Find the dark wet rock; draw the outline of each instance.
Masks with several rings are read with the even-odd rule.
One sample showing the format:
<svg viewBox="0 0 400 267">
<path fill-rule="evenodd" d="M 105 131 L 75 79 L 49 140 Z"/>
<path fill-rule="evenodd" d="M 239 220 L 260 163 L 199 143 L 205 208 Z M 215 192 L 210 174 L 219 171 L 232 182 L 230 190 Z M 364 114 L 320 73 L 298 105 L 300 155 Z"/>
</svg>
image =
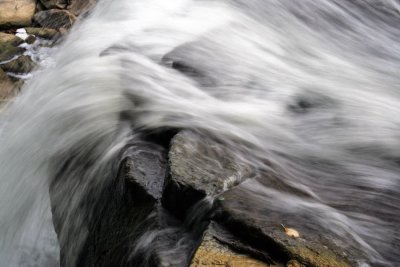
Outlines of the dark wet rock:
<svg viewBox="0 0 400 267">
<path fill-rule="evenodd" d="M 28 35 L 33 35 L 39 38 L 52 40 L 57 38 L 59 36 L 59 32 L 57 30 L 48 28 L 41 28 L 27 27 L 25 29 Z"/>
<path fill-rule="evenodd" d="M 269 199 L 263 190 L 265 184 L 260 182 L 261 178 L 257 178 L 249 181 L 222 194 L 216 203 L 216 208 L 217 212 L 214 219 L 232 233 L 239 239 L 247 243 L 249 247 L 268 253 L 270 257 L 278 262 L 286 263 L 291 260 L 295 260 L 307 266 L 322 266 L 339 267 L 352 266 L 352 263 L 348 260 L 348 256 L 355 260 L 357 252 L 345 251 L 338 246 L 334 241 L 338 238 L 327 230 L 321 233 L 322 226 L 317 224 L 308 217 L 307 212 L 301 213 L 286 208 L 283 202 L 280 210 L 273 208 L 275 199 Z M 281 224 L 292 228 L 300 234 L 300 237 L 292 237 L 284 230 Z"/>
<path fill-rule="evenodd" d="M 0 42 L 0 63 L 11 59 L 16 56 L 22 54 L 25 50 L 24 48 L 18 47 L 6 42 L 7 43 L 4 43 Z"/>
<path fill-rule="evenodd" d="M 316 222 L 310 220 L 307 211 L 298 212 L 285 208 L 285 199 L 270 195 L 276 192 L 290 196 L 294 204 L 296 196 L 302 201 L 312 197 L 276 176 L 258 170 L 256 179 L 253 169 L 237 160 L 229 149 L 219 141 L 191 131 L 182 131 L 172 138 L 169 154 L 169 171 L 167 164 L 167 153 L 163 142 L 157 144 L 155 135 L 143 141 L 136 141 L 129 144 L 124 148 L 119 161 L 118 173 L 100 194 L 100 200 L 92 199 L 89 193 L 86 203 L 96 203 L 93 209 L 82 206 L 89 210 L 83 214 L 91 214 L 85 220 L 88 236 L 79 258 L 77 266 L 142 266 L 144 262 L 150 266 L 190 266 L 194 267 L 201 266 L 236 266 L 339 267 L 346 267 L 355 265 L 347 258 L 357 259 L 356 251 L 341 249 L 347 245 L 336 241 L 335 236 Z M 55 228 L 58 234 L 65 220 L 54 205 L 65 198 L 56 199 L 64 194 L 68 194 L 69 190 L 53 190 L 64 180 L 60 169 L 61 174 L 52 185 L 50 190 Z M 61 242 L 61 258 L 62 266 L 69 266 L 68 260 L 64 255 L 64 251 L 75 244 L 72 240 Z M 290 236 L 287 228 L 282 228 L 281 223 L 299 233 L 299 237 Z M 206 196 L 218 196 L 214 202 Z M 245 178 L 254 178 L 243 182 Z"/>
<path fill-rule="evenodd" d="M 92 195 L 88 194 L 81 207 L 85 209 L 85 214 L 92 214 L 86 218 L 84 227 L 87 228 L 87 237 L 85 245 L 79 251 L 79 258 L 76 266 L 138 266 L 143 259 L 130 257 L 133 246 L 138 238 L 149 230 L 158 227 L 157 223 L 147 218 L 159 207 L 157 198 L 160 198 L 167 165 L 165 148 L 145 141 L 128 144 L 122 151 L 118 171 L 115 177 L 110 177 L 109 182 L 98 196 L 98 200 L 91 199 Z M 69 193 L 68 184 L 64 183 L 64 169 L 59 169 L 56 173 L 56 177 L 50 188 L 50 196 L 52 204 L 53 218 L 55 228 L 60 240 L 61 254 L 61 266 L 72 266 L 65 254 L 75 246 L 74 240 L 66 238 L 60 238 L 63 227 L 70 227 L 63 225 L 65 214 L 57 207 L 57 203 L 64 205 L 65 195 Z M 63 168 L 85 169 L 81 159 L 71 163 Z"/>
<path fill-rule="evenodd" d="M 37 1 L 36 6 L 36 11 L 34 12 L 38 12 L 41 11 L 46 10 L 46 7 L 39 1 L 41 0 Z"/>
<path fill-rule="evenodd" d="M 12 44 L 10 45 L 17 46 L 23 43 L 24 41 L 20 38 L 16 36 L 13 34 L 11 34 L 0 32 L 0 44 L 3 43 Z"/>
<path fill-rule="evenodd" d="M 34 14 L 36 6 L 36 0 L 2 0 L 0 3 L 0 29 L 2 29 L 23 26 L 28 26 L 31 24 L 32 18 Z"/>
<path fill-rule="evenodd" d="M 162 190 L 167 171 L 167 162 L 165 149 L 160 146 L 147 142 L 137 143 L 130 146 L 126 150 L 123 156 L 122 164 L 122 171 L 124 174 L 124 180 L 126 180 L 127 184 L 138 196 L 141 195 L 141 198 L 152 198 L 153 200 L 157 200 L 161 198 Z"/>
<path fill-rule="evenodd" d="M 25 40 L 26 43 L 28 44 L 32 44 L 36 41 L 36 37 L 32 35 L 29 35 Z"/>
<path fill-rule="evenodd" d="M 11 98 L 14 97 L 18 89 L 17 87 L 12 81 L 1 68 L 0 70 L 0 106 L 6 102 L 4 101 L 6 101 Z"/>
<path fill-rule="evenodd" d="M 62 9 L 66 8 L 67 4 L 68 4 L 68 0 L 40 0 L 40 1 L 46 9 L 51 9 L 55 8 L 56 9 Z"/>
<path fill-rule="evenodd" d="M 23 56 L 20 56 L 16 59 L 0 66 L 4 71 L 9 72 L 20 74 L 23 73 L 28 73 L 33 70 L 33 69 L 36 65 L 29 56 L 25 55 L 21 55 Z"/>
<path fill-rule="evenodd" d="M 76 17 L 71 13 L 65 10 L 51 9 L 52 10 L 41 11 L 36 13 L 33 18 L 34 22 L 43 27 L 54 29 L 66 28 L 67 29 L 71 28 L 76 19 Z"/>
<path fill-rule="evenodd" d="M 231 236 L 227 237 L 226 233 L 221 233 L 221 227 L 217 227 L 217 225 L 212 222 L 204 233 L 200 246 L 197 249 L 192 259 L 190 267 L 196 267 L 200 266 L 207 267 L 222 266 L 220 267 L 245 266 L 261 267 L 276 266 L 280 266 L 282 265 L 277 265 L 270 262 L 266 262 L 256 258 L 241 250 L 230 246 L 225 243 L 220 241 L 221 235 L 224 235 L 225 238 L 232 238 Z"/>
<path fill-rule="evenodd" d="M 85 13 L 91 10 L 97 2 L 97 0 L 70 0 L 70 2 L 67 8 L 68 10 L 77 16 Z"/>
<path fill-rule="evenodd" d="M 189 266 L 190 257 L 196 242 L 197 235 L 201 234 L 204 227 L 208 222 L 201 217 L 197 220 L 190 216 L 190 220 L 196 222 L 191 225 L 196 228 L 194 232 L 190 232 L 190 223 L 181 221 L 175 218 L 161 206 L 159 201 L 165 176 L 167 172 L 167 162 L 165 149 L 159 145 L 146 141 L 129 144 L 122 155 L 118 177 L 114 183 L 110 185 L 102 195 L 101 200 L 107 206 L 102 206 L 94 212 L 94 219 L 89 226 L 89 234 L 86 244 L 80 254 L 78 266 L 118 266 L 122 267 L 135 266 Z M 210 203 L 201 203 L 195 207 L 195 212 L 205 210 L 205 214 L 211 208 Z"/>
<path fill-rule="evenodd" d="M 197 202 L 207 196 L 214 196 L 244 180 L 246 178 L 251 176 L 252 170 L 247 166 L 243 164 L 239 164 L 227 147 L 216 141 L 193 132 L 189 131 L 184 131 L 177 134 L 172 140 L 169 154 L 170 176 L 166 184 L 163 196 L 163 205 L 178 217 L 183 217 L 187 210 Z"/>
</svg>

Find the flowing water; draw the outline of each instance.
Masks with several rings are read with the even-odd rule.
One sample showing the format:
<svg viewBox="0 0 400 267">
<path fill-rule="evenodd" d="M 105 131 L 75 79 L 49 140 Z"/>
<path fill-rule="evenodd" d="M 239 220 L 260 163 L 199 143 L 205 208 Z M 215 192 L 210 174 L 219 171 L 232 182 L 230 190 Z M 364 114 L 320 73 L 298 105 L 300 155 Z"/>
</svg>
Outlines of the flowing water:
<svg viewBox="0 0 400 267">
<path fill-rule="evenodd" d="M 344 241 L 361 249 L 370 265 L 398 266 L 400 262 L 400 101 L 400 3 L 396 0 L 302 0 L 228 0 L 224 1 L 176 0 L 110 0 L 100 2 L 89 16 L 77 24 L 63 43 L 53 50 L 51 57 L 53 62 L 27 82 L 22 94 L 1 114 L 0 165 L 0 266 L 17 266 L 21 263 L 21 249 L 28 245 L 57 264 L 56 243 L 50 232 L 48 189 L 55 171 L 62 169 L 68 159 L 83 163 L 84 168 L 64 168 L 63 178 L 66 182 L 66 193 L 57 204 L 67 218 L 59 239 L 71 238 L 76 244 L 66 252 L 72 266 L 86 237 L 83 225 L 87 215 L 80 208 L 80 201 L 90 188 L 93 201 L 115 171 L 116 158 L 120 150 L 133 137 L 154 129 L 177 128 L 194 129 L 223 140 L 238 156 L 258 168 L 281 173 L 285 182 L 308 192 L 308 198 L 293 197 L 267 187 L 249 188 L 264 194 L 270 208 L 308 214 L 308 220 L 321 222 Z M 44 266 L 38 255 L 24 260 L 28 266 Z"/>
</svg>

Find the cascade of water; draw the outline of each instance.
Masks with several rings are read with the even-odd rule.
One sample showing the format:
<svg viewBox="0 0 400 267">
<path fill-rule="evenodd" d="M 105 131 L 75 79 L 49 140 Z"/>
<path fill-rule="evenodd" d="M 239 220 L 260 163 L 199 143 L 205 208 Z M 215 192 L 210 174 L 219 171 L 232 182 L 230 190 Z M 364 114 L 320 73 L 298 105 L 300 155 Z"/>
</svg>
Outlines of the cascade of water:
<svg viewBox="0 0 400 267">
<path fill-rule="evenodd" d="M 266 203 L 276 210 L 284 209 L 307 213 L 309 220 L 324 221 L 327 227 L 349 243 L 361 248 L 372 262 L 399 264 L 398 238 L 400 218 L 400 137 L 400 82 L 399 3 L 395 1 L 354 1 L 228 0 L 224 1 L 164 0 L 116 1 L 101 1 L 89 17 L 76 26 L 54 55 L 54 63 L 31 80 L 18 98 L 1 114 L 0 167 L 0 262 L 15 265 L 22 245 L 28 240 L 39 240 L 45 220 L 41 220 L 48 210 L 48 188 L 56 172 L 63 171 L 64 187 L 58 190 L 65 195 L 57 200 L 67 220 L 59 238 L 75 239 L 76 246 L 67 251 L 72 266 L 86 237 L 84 223 L 91 209 L 81 210 L 82 200 L 90 189 L 93 201 L 115 172 L 115 157 L 133 133 L 165 127 L 196 129 L 223 140 L 238 156 L 257 168 L 280 172 L 288 184 L 306 189 L 311 197 L 305 198 L 291 196 L 264 186 L 248 189 L 263 195 Z M 129 114 L 130 121 L 121 120 L 120 113 Z M 176 70 L 177 63 L 192 71 Z M 39 242 L 35 245 L 39 251 L 47 245 Z"/>
</svg>

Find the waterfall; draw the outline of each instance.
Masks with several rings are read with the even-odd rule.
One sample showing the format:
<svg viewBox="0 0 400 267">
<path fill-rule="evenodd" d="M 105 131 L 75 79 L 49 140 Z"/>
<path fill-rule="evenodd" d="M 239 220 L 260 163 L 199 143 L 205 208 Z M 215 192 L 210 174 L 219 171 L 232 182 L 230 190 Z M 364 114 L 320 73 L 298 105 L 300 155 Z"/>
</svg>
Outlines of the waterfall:
<svg viewBox="0 0 400 267">
<path fill-rule="evenodd" d="M 366 261 L 389 265 L 399 265 L 400 183 L 400 27 L 400 3 L 395 0 L 346 1 L 340 0 L 303 1 L 281 0 L 227 0 L 223 1 L 175 0 L 112 0 L 100 1 L 88 17 L 77 23 L 65 40 L 52 51 L 52 64 L 48 64 L 26 83 L 21 94 L 0 115 L 0 266 L 19 266 L 24 245 L 31 244 L 38 253 L 54 253 L 58 246 L 45 238 L 50 222 L 49 187 L 56 176 L 66 182 L 58 189 L 57 204 L 67 220 L 61 230 L 59 240 L 72 239 L 76 245 L 65 252 L 72 267 L 87 236 L 84 221 L 91 216 L 90 209 L 81 209 L 82 200 L 90 192 L 92 201 L 99 201 L 98 195 L 115 172 L 118 154 L 127 142 L 152 130 L 170 128 L 195 130 L 222 140 L 237 156 L 256 168 L 279 173 L 284 182 L 307 192 L 307 197 L 296 197 L 264 185 L 249 189 L 262 194 L 270 207 L 277 211 L 285 209 L 308 214 L 308 220 L 319 221 L 350 245 L 358 247 L 367 255 Z"/>
</svg>

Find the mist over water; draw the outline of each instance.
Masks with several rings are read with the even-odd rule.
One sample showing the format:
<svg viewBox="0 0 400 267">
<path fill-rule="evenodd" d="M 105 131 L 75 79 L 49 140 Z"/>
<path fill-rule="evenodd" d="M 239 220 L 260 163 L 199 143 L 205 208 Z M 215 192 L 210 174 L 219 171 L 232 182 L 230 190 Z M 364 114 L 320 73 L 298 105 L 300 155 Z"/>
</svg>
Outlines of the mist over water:
<svg viewBox="0 0 400 267">
<path fill-rule="evenodd" d="M 22 247 L 28 243 L 37 251 L 57 262 L 57 247 L 51 238 L 43 238 L 50 225 L 48 188 L 56 175 L 68 182 L 56 190 L 56 200 L 67 221 L 61 231 L 60 240 L 71 239 L 76 243 L 67 253 L 70 266 L 74 265 L 87 235 L 85 220 L 91 216 L 91 206 L 83 212 L 80 205 L 89 190 L 94 203 L 117 169 L 119 151 L 129 141 L 150 131 L 170 128 L 194 130 L 221 140 L 238 158 L 261 172 L 273 172 L 285 183 L 305 192 L 301 195 L 292 195 L 264 185 L 243 185 L 272 209 L 304 215 L 304 221 L 317 222 L 337 236 L 339 245 L 353 247 L 362 251 L 364 258 L 359 264 L 395 266 L 400 264 L 399 244 L 400 206 L 400 23 L 400 3 L 394 0 L 342 1 L 243 0 L 215 1 L 174 0 L 116 0 L 100 2 L 89 16 L 76 24 L 70 35 L 50 55 L 52 62 L 27 82 L 21 95 L 0 114 L 0 258 L 1 266 L 19 266 Z M 33 266 L 44 257 L 25 259 Z"/>
</svg>

